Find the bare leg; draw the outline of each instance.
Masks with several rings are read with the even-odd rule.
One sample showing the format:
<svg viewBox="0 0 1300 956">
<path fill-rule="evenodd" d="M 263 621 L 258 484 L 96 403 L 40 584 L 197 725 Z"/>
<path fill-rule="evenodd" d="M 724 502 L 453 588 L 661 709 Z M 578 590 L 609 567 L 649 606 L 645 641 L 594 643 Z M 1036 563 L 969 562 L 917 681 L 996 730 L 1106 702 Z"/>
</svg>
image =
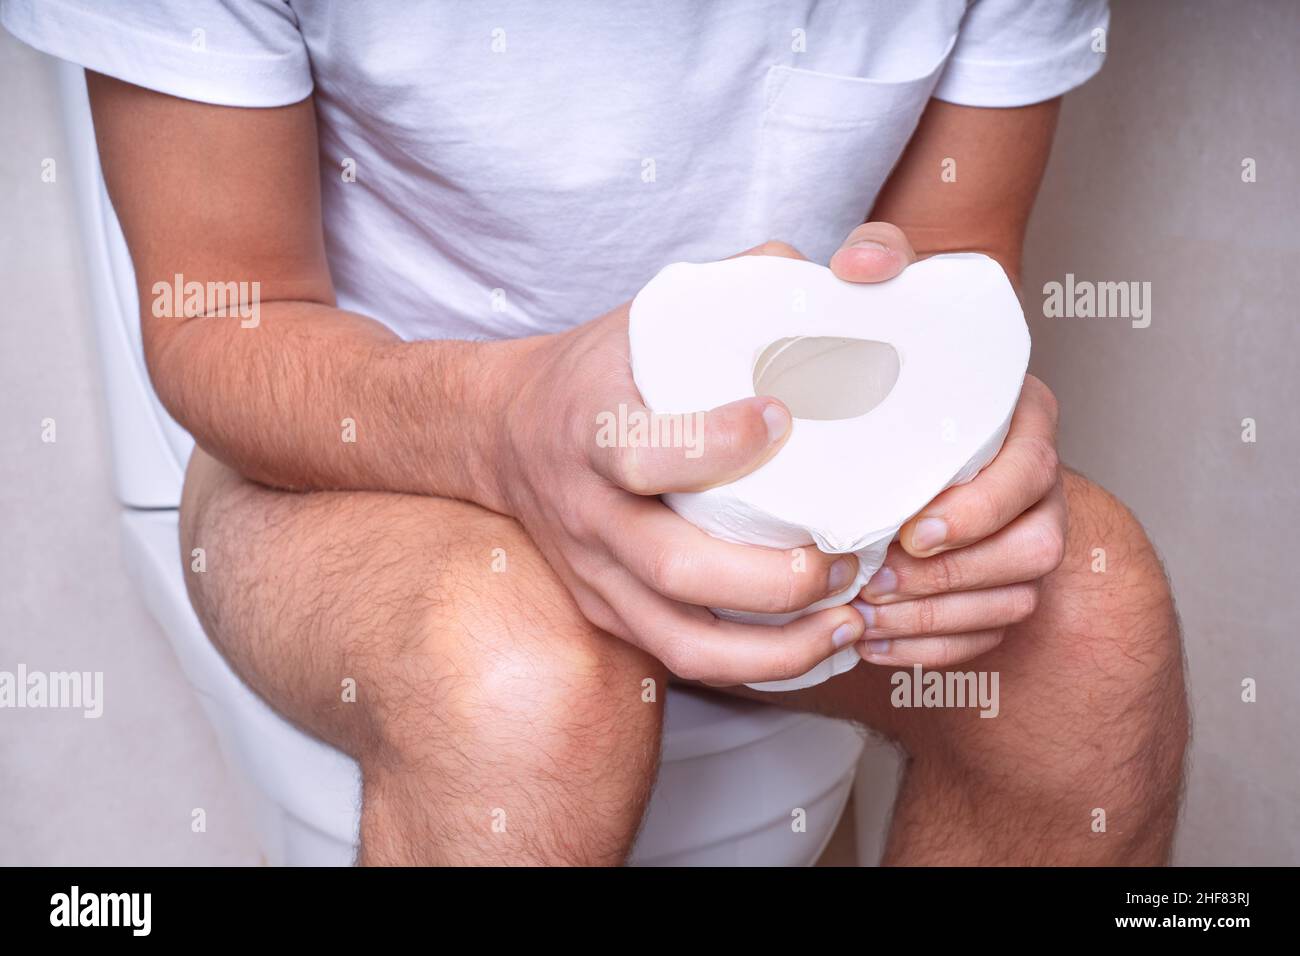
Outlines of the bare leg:
<svg viewBox="0 0 1300 956">
<path fill-rule="evenodd" d="M 895 864 L 1160 864 L 1168 861 L 1181 796 L 1183 755 L 1189 733 L 1179 630 L 1162 567 L 1134 517 L 1108 493 L 1075 474 L 1065 476 L 1070 515 L 1066 557 L 1061 567 L 1046 580 L 1034 615 L 1012 629 L 996 650 L 953 669 L 1000 672 L 1000 715 L 981 719 L 975 709 L 895 709 L 890 702 L 892 669 L 862 664 L 848 674 L 809 690 L 780 695 L 785 705 L 859 720 L 898 741 L 908 757 L 883 862 Z M 1094 572 L 1094 548 L 1106 550 L 1106 572 Z M 1098 810 L 1105 811 L 1105 832 L 1097 832 Z M 778 696 L 744 692 L 768 700 Z"/>
<path fill-rule="evenodd" d="M 282 715 L 357 758 L 364 774 L 360 861 L 367 864 L 476 863 L 614 864 L 623 861 L 635 836 L 657 770 L 662 704 L 642 702 L 642 680 L 654 679 L 661 702 L 665 672 L 653 658 L 587 624 L 517 523 L 471 505 L 440 499 L 377 493 L 284 493 L 248 482 L 197 450 L 188 472 L 182 511 L 182 554 L 203 546 L 208 570 L 187 575 L 191 599 L 209 635 L 247 682 Z M 344 700 L 348 680 L 355 681 L 355 703 Z"/>
</svg>

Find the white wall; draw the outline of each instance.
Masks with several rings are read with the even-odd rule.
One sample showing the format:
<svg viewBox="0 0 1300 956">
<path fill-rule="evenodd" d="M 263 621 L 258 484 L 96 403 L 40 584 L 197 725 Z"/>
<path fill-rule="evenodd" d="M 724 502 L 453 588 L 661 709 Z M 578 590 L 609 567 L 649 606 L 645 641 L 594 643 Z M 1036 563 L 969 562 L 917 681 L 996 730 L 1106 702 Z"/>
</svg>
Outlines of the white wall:
<svg viewBox="0 0 1300 956">
<path fill-rule="evenodd" d="M 1294 470 L 1300 463 L 1300 377 L 1300 125 L 1296 121 L 1296 94 L 1300 87 L 1300 4 L 1270 0 L 1113 3 L 1108 65 L 1093 82 L 1067 99 L 1054 152 L 1029 237 L 1025 288 L 1034 346 L 1033 368 L 1062 400 L 1062 457 L 1121 497 L 1142 519 L 1166 561 L 1184 626 L 1196 724 L 1188 797 L 1175 860 L 1187 864 L 1300 863 L 1300 627 L 1300 584 L 1293 541 L 1300 531 L 1300 500 Z M 1123 320 L 1043 318 L 1041 287 L 1070 273 L 1094 281 L 1140 280 L 1152 283 L 1152 325 L 1140 330 Z M 1257 162 L 1257 182 L 1243 184 L 1241 161 L 1248 156 Z M 1242 419 L 1257 420 L 1258 442 L 1242 443 Z M 1258 681 L 1258 703 L 1243 703 L 1241 681 Z"/>
<path fill-rule="evenodd" d="M 103 671 L 104 716 L 90 720 L 71 710 L 0 709 L 0 865 L 215 864 L 258 863 L 259 855 L 208 726 L 168 645 L 131 589 L 122 566 L 97 370 L 69 183 L 42 183 L 42 160 L 65 156 L 55 94 L 54 62 L 23 46 L 0 28 L 0 316 L 0 648 L 0 670 Z M 56 442 L 41 442 L 41 421 L 55 419 Z M 193 809 L 205 809 L 207 831 L 191 832 Z"/>
<path fill-rule="evenodd" d="M 1115 4 L 1108 66 L 1097 80 L 1070 98 L 1030 238 L 1026 274 L 1027 306 L 1035 341 L 1034 369 L 1056 390 L 1063 403 L 1062 447 L 1067 461 L 1119 494 L 1141 517 L 1167 560 L 1185 625 L 1196 722 L 1192 770 L 1177 857 L 1180 863 L 1300 863 L 1300 772 L 1294 740 L 1300 716 L 1300 598 L 1291 540 L 1300 530 L 1300 503 L 1290 469 L 1299 464 L 1296 363 L 1300 293 L 1300 132 L 1294 118 L 1300 6 L 1278 1 L 1199 3 Z M 240 863 L 258 860 L 213 740 L 164 639 L 129 588 L 120 563 L 97 377 L 67 188 L 40 182 L 41 159 L 62 155 L 51 64 L 0 31 L 0 208 L 5 212 L 0 238 L 0 450 L 0 668 L 104 670 L 110 705 L 97 722 L 66 711 L 0 711 L 0 863 Z M 1084 280 L 1152 282 L 1153 324 L 1137 330 L 1122 320 L 1043 319 L 1039 289 L 1069 272 Z M 1239 163 L 1248 155 L 1258 162 L 1258 182 L 1242 184 Z M 58 443 L 41 444 L 39 422 L 57 419 Z M 1258 420 L 1258 443 L 1241 443 L 1242 418 Z M 190 833 L 190 812 L 207 809 L 208 833 Z M 1258 680 L 1259 702 L 1241 702 L 1241 680 Z"/>
</svg>

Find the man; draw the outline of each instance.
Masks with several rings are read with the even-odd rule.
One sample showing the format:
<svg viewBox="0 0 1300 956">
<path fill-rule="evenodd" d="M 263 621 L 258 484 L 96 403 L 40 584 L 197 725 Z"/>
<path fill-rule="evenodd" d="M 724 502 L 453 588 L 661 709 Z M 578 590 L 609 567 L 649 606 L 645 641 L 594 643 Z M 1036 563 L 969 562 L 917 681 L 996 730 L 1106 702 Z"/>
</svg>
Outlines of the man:
<svg viewBox="0 0 1300 956">
<path fill-rule="evenodd" d="M 898 741 L 909 755 L 885 856 L 894 863 L 1153 863 L 1166 861 L 1176 818 L 1187 724 L 1178 631 L 1161 566 L 1135 519 L 1105 491 L 1056 465 L 1056 404 L 1045 385 L 1028 377 L 1003 451 L 972 483 L 944 492 L 909 523 L 860 600 L 772 629 L 715 620 L 707 606 L 770 612 L 801 608 L 845 586 L 855 559 L 819 554 L 799 573 L 785 552 L 714 541 L 666 510 L 655 495 L 722 484 L 763 464 L 798 426 L 778 400 L 756 396 L 707 412 L 703 456 L 596 444 L 597 414 L 639 402 L 627 364 L 627 298 L 665 262 L 740 254 L 809 255 L 849 282 L 886 282 L 919 256 L 969 249 L 992 255 L 1017 280 L 1025 225 L 1049 150 L 1061 94 L 1097 70 L 1107 22 L 1099 3 L 1029 5 L 1000 0 L 909 5 L 812 2 L 568 4 L 561 14 L 518 2 L 486 7 L 176 0 L 140 7 L 5 0 L 4 25 L 33 45 L 86 64 L 102 164 L 136 267 L 147 361 L 158 396 L 198 443 L 184 486 L 181 553 L 203 546 L 208 570 L 187 580 L 204 628 L 246 681 L 285 716 L 356 757 L 363 771 L 361 863 L 620 863 L 626 856 L 654 781 L 662 710 L 641 700 L 642 681 L 676 677 L 746 694 L 737 684 L 793 677 L 850 643 L 867 663 L 821 686 L 762 699 L 857 720 Z M 1000 714 L 891 708 L 888 678 L 897 665 L 944 667 L 973 659 L 1001 676 Z M 155 284 L 176 278 L 257 288 L 255 323 L 212 309 L 156 308 Z M 484 807 L 508 807 L 508 833 L 494 833 Z M 337 688 L 352 677 L 358 702 L 340 704 Z M 1093 549 L 1106 550 L 1106 573 L 1092 573 Z"/>
</svg>

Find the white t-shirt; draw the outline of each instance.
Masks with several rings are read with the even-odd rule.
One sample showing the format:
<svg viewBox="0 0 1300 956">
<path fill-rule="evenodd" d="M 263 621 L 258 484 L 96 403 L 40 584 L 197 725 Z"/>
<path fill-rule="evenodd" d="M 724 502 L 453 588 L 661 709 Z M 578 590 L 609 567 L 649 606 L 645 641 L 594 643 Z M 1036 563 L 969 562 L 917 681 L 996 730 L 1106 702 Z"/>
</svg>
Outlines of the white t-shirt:
<svg viewBox="0 0 1300 956">
<path fill-rule="evenodd" d="M 1010 107 L 1050 99 L 1083 82 L 1101 68 L 1107 0 L 631 0 L 612 2 L 247 0 L 0 0 L 4 27 L 34 47 L 128 82 L 184 98 L 229 106 L 272 107 L 314 96 L 318 117 L 325 239 L 340 305 L 381 320 L 406 339 L 511 337 L 567 329 L 627 300 L 666 263 L 723 258 L 769 239 L 786 240 L 823 263 L 867 213 L 931 97 L 969 106 Z"/>
</svg>

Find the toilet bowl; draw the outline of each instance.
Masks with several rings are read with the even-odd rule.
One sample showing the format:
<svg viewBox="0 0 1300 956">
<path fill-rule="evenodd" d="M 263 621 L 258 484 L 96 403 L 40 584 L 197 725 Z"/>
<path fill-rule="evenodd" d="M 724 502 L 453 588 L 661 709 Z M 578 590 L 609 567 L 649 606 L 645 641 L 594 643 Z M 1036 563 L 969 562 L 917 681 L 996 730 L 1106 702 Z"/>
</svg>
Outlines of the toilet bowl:
<svg viewBox="0 0 1300 956">
<path fill-rule="evenodd" d="M 124 559 L 131 579 L 170 643 L 213 728 L 268 862 L 279 865 L 350 865 L 355 857 L 360 805 L 360 773 L 354 760 L 282 719 L 240 679 L 206 637 L 187 600 L 178 543 L 178 504 L 192 440 L 160 405 L 149 384 L 141 348 L 136 291 L 129 256 L 101 178 L 81 67 L 63 62 L 58 76 L 69 150 L 63 168 L 75 189 L 106 399 L 115 486 L 120 502 Z M 662 767 L 630 861 L 643 865 L 810 865 L 820 856 L 845 807 L 866 741 L 852 724 L 695 690 L 666 688 Z"/>
</svg>

